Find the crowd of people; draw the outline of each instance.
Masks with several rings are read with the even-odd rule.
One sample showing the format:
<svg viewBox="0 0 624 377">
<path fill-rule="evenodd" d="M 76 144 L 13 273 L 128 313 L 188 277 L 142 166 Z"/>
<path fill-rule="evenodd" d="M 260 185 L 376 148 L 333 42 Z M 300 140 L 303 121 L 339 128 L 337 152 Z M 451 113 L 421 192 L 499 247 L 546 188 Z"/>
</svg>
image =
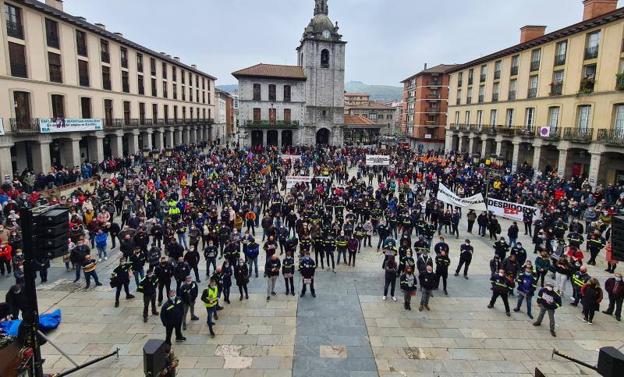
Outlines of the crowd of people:
<svg viewBox="0 0 624 377">
<path fill-rule="evenodd" d="M 568 293 L 574 306 L 582 303 L 584 320 L 590 325 L 605 291 L 610 301 L 606 313 L 620 321 L 624 284 L 609 244 L 611 219 L 623 210 L 624 186 L 592 186 L 581 177 L 562 179 L 554 171 L 534 172 L 524 164 L 513 174 L 508 166 L 495 166 L 487 160 L 475 161 L 470 156 L 452 153 L 430 152 L 424 154 L 397 147 L 371 149 L 354 147 L 233 148 L 202 144 L 101 162 L 72 172 L 75 179 L 94 176 L 98 180 L 95 190 L 77 190 L 67 197 L 46 197 L 36 190 L 65 182 L 48 177 L 45 184 L 33 184 L 32 173 L 23 173 L 21 179 L 6 179 L 0 188 L 0 273 L 13 273 L 17 283 L 8 291 L 5 304 L 0 307 L 0 318 L 18 318 L 23 299 L 23 261 L 19 219 L 20 208 L 48 204 L 60 204 L 70 207 L 68 251 L 62 260 L 77 284 L 84 274 L 87 289 L 101 284 L 98 265 L 112 257 L 118 258 L 109 280 L 115 292 L 115 306 L 120 306 L 121 292 L 131 301 L 138 292 L 143 296 L 143 318 L 146 323 L 151 315 L 159 317 L 166 330 L 166 342 L 183 341 L 188 322 L 200 320 L 196 305 L 204 305 L 211 337 L 221 312 L 230 302 L 233 282 L 238 288 L 240 302 L 249 299 L 248 283 L 262 272 L 266 282 L 266 301 L 271 301 L 283 280 L 286 295 L 317 296 L 314 286 L 317 269 L 335 272 L 338 264 L 354 269 L 358 254 L 369 248 L 378 252 L 384 277 L 383 300 L 397 301 L 395 290 L 398 279 L 405 310 L 411 310 L 412 297 L 420 295 L 419 311 L 429 311 L 435 289 L 447 294 L 447 279 L 452 262 L 446 237 L 460 237 L 460 221 L 467 221 L 467 233 L 460 249 L 454 274 L 469 279 L 468 271 L 473 258 L 475 237 L 494 240 L 491 264 L 491 309 L 500 296 L 510 317 L 509 297 L 517 294 L 516 313 L 525 305 L 529 318 L 534 295 L 541 311 L 533 324 L 539 327 L 545 314 L 549 314 L 551 334 L 555 336 L 554 314 Z M 529 210 L 524 214 L 522 227 L 513 221 L 503 236 L 503 223 L 494 214 L 456 207 L 436 199 L 439 185 L 443 184 L 461 197 L 477 194 L 540 208 L 541 216 L 535 219 Z M 612 274 L 602 290 L 599 280 L 588 275 L 587 265 L 594 265 L 603 250 L 608 262 L 606 272 Z M 367 166 L 366 154 L 390 154 L 389 166 Z M 522 229 L 532 240 L 533 260 L 518 238 Z M 42 260 L 41 282 L 46 283 L 49 260 Z M 294 278 L 301 277 L 301 291 L 295 292 Z M 312 177 L 308 180 L 289 180 L 287 176 Z M 205 276 L 200 276 L 200 265 L 205 263 Z"/>
</svg>

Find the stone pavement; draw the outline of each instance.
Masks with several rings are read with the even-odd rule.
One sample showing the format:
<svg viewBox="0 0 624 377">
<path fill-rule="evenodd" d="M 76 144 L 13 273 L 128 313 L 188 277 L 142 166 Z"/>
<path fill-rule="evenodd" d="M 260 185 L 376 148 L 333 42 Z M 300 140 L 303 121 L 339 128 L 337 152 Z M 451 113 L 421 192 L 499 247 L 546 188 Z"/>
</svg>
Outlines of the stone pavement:
<svg viewBox="0 0 624 377">
<path fill-rule="evenodd" d="M 553 348 L 593 364 L 597 361 L 598 349 L 603 346 L 623 347 L 623 325 L 598 312 L 592 326 L 581 322 L 580 309 L 569 306 L 570 291 L 564 296 L 564 306 L 556 312 L 558 338 L 549 336 L 547 319 L 540 328 L 533 327 L 523 311 L 506 318 L 500 302 L 491 310 L 486 308 L 489 298 L 489 260 L 492 254 L 491 241 L 470 234 L 476 252 L 467 279 L 449 276 L 449 297 L 438 290 L 430 302 L 431 312 L 404 312 L 397 283 L 397 302 L 382 301 L 383 286 L 382 257 L 373 248 L 364 248 L 358 256 L 356 267 L 339 266 L 336 274 L 319 269 L 316 280 L 317 298 L 285 296 L 283 279 L 278 280 L 277 296 L 266 302 L 266 280 L 252 278 L 249 300 L 239 302 L 237 286 L 232 287 L 232 305 L 225 305 L 215 328 L 217 338 L 209 338 L 205 312 L 201 304 L 196 308 L 201 320 L 191 323 L 185 334 L 187 342 L 173 345 L 180 362 L 179 376 L 209 376 L 213 377 L 270 376 L 428 377 L 443 376 L 532 376 L 536 366 L 548 376 L 594 376 L 593 372 L 564 360 L 550 358 Z M 94 365 L 74 376 L 143 376 L 142 346 L 148 339 L 164 337 L 164 330 L 156 316 L 143 323 L 141 317 L 142 299 L 122 300 L 120 308 L 113 308 L 114 293 L 107 285 L 115 257 L 97 267 L 104 286 L 84 291 L 84 282 L 73 284 L 73 272 L 67 272 L 56 260 L 50 283 L 39 287 L 40 312 L 61 307 L 64 321 L 49 337 L 77 362 L 81 363 L 119 348 L 121 356 Z M 49 345 L 43 347 L 46 372 L 59 372 L 73 366 Z M 452 271 L 458 262 L 460 239 L 450 238 Z M 589 266 L 589 273 L 605 281 L 604 261 L 600 258 L 598 267 Z M 0 278 L 0 295 L 5 293 L 13 279 Z M 531 240 L 523 235 L 521 239 L 533 259 Z M 503 234 L 510 223 L 503 220 Z M 459 231 L 465 234 L 465 220 Z M 301 289 L 298 276 L 294 284 Z"/>
</svg>

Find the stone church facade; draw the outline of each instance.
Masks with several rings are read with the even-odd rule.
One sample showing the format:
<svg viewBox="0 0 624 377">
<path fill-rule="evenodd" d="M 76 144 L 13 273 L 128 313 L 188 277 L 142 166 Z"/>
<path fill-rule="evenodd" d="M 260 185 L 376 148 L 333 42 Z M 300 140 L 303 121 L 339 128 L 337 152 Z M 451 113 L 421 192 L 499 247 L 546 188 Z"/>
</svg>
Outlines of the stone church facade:
<svg viewBox="0 0 624 377">
<path fill-rule="evenodd" d="M 305 29 L 297 51 L 297 66 L 261 64 L 240 70 L 232 73 L 239 80 L 240 96 L 239 126 L 242 133 L 242 144 L 247 146 L 266 145 L 286 146 L 291 145 L 343 145 L 344 112 L 345 42 L 339 32 L 338 26 L 329 19 L 327 0 L 315 0 L 314 16 Z M 304 98 L 291 95 L 303 88 Z M 291 93 L 289 97 L 284 96 L 285 91 Z"/>
</svg>

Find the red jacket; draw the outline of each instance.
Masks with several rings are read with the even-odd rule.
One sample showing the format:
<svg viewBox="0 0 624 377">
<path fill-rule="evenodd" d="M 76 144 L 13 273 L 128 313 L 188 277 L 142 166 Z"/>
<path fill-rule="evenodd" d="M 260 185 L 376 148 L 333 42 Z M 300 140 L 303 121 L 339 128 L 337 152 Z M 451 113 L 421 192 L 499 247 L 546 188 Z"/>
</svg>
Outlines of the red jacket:
<svg viewBox="0 0 624 377">
<path fill-rule="evenodd" d="M 0 259 L 2 259 L 10 262 L 12 259 L 13 254 L 12 253 L 12 247 L 8 244 L 5 245 L 0 247 Z"/>
</svg>

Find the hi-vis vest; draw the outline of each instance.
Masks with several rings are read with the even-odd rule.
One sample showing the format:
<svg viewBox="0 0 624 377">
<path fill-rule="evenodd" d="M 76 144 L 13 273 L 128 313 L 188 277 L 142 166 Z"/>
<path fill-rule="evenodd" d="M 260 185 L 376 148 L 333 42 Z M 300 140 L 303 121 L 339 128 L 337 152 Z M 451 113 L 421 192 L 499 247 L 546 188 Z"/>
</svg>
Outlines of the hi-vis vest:
<svg viewBox="0 0 624 377">
<path fill-rule="evenodd" d="M 216 287 L 209 287 L 204 291 L 208 293 L 201 296 L 207 297 L 205 302 L 204 300 L 204 304 L 206 308 L 211 308 L 217 305 L 218 301 L 217 296 L 218 288 Z"/>
</svg>

